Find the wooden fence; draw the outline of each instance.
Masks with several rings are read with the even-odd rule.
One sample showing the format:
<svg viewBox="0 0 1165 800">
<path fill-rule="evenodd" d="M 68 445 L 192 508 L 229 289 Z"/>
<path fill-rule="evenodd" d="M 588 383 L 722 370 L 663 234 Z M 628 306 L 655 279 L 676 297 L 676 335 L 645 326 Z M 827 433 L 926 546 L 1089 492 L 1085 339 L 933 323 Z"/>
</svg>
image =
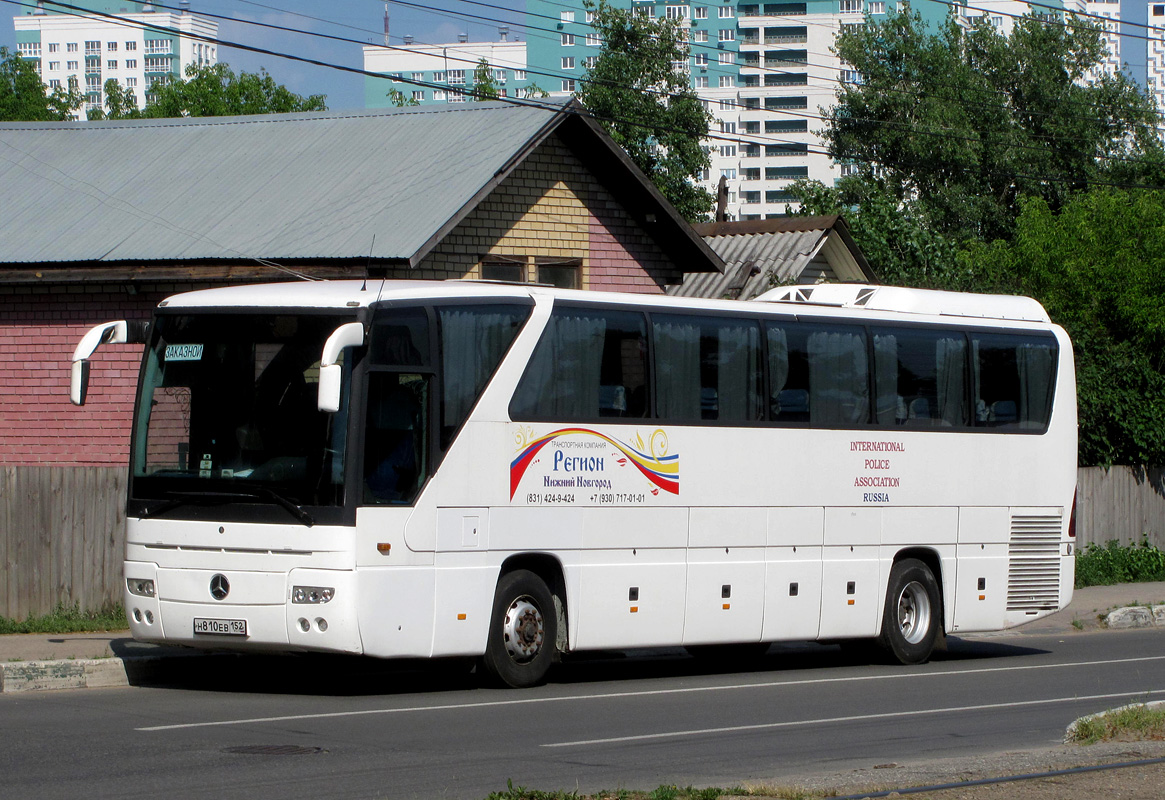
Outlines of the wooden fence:
<svg viewBox="0 0 1165 800">
<path fill-rule="evenodd" d="M 51 611 L 58 603 L 94 610 L 121 601 L 122 562 L 124 558 L 126 467 L 68 467 L 0 466 L 0 616 L 18 619 Z"/>
<path fill-rule="evenodd" d="M 1138 543 L 1144 538 L 1161 549 L 1165 549 L 1165 468 L 1135 469 L 1123 466 L 1115 466 L 1108 470 L 1098 467 L 1078 469 L 1077 522 L 1078 541 L 1081 546 L 1092 543 L 1100 544 L 1113 539 L 1128 545 Z"/>
<path fill-rule="evenodd" d="M 125 467 L 66 467 L 0 466 L 0 616 L 19 619 L 51 611 L 58 603 L 77 604 L 83 609 L 98 609 L 121 600 L 122 561 L 124 552 L 124 501 L 126 477 Z M 1158 468 L 1140 472 L 1123 466 L 1110 469 L 1084 468 L 1078 472 L 1077 528 L 1079 546 L 1115 539 L 1124 543 L 1137 543 L 1144 537 L 1165 550 L 1165 470 Z"/>
</svg>

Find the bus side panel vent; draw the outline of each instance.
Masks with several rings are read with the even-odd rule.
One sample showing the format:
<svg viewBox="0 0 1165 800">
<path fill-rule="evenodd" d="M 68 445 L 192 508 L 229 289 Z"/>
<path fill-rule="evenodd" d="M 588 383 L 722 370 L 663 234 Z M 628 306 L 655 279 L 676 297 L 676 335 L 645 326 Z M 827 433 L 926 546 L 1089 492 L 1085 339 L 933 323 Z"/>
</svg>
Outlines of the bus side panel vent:
<svg viewBox="0 0 1165 800">
<path fill-rule="evenodd" d="M 1044 610 L 1057 610 L 1059 603 L 1060 567 L 1060 542 L 1063 520 L 1059 515 L 1012 515 L 1011 522 L 1008 576 L 1007 611 L 1034 612 Z"/>
</svg>

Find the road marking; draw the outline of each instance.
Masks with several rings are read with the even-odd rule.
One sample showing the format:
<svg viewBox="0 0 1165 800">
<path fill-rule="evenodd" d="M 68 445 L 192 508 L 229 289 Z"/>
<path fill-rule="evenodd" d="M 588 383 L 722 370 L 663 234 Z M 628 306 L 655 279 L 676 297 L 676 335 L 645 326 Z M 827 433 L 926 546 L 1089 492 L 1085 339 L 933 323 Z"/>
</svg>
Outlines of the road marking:
<svg viewBox="0 0 1165 800">
<path fill-rule="evenodd" d="M 539 747 L 556 748 L 632 742 L 714 734 L 766 730 L 781 728 L 897 718 L 928 715 L 1004 709 L 1071 702 L 1133 697 L 1165 694 L 1165 689 L 1036 700 L 934 709 L 929 709 L 792 721 L 678 731 L 543 744 Z"/>
<path fill-rule="evenodd" d="M 152 732 L 207 727 L 229 726 L 307 720 L 432 711 L 462 710 L 559 702 L 586 701 L 747 689 L 778 688 L 852 682 L 943 677 L 1077 667 L 1102 666 L 1165 660 L 1163 656 L 1156 656 L 1036 665 L 980 668 L 953 671 L 915 672 L 896 671 L 884 674 L 708 686 L 544 697 L 436 705 L 278 716 L 170 724 L 135 728 L 141 732 Z"/>
</svg>

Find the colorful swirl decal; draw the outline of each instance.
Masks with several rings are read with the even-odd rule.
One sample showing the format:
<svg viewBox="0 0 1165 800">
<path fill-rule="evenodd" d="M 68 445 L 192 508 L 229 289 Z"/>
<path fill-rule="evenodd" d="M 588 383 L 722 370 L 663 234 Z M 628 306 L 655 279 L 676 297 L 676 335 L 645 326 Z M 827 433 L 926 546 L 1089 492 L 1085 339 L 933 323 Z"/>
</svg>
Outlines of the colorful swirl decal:
<svg viewBox="0 0 1165 800">
<path fill-rule="evenodd" d="M 524 475 L 540 450 L 555 439 L 571 435 L 593 436 L 605 441 L 620 452 L 626 458 L 617 460 L 620 465 L 630 463 L 658 488 L 675 495 L 679 495 L 679 454 L 668 454 L 668 441 L 666 433 L 661 429 L 654 430 L 645 444 L 638 434 L 636 440 L 637 447 L 612 438 L 592 429 L 580 428 L 565 428 L 550 432 L 532 440 L 528 429 L 521 431 L 517 437 L 519 452 L 511 463 L 510 487 L 512 500 Z"/>
</svg>

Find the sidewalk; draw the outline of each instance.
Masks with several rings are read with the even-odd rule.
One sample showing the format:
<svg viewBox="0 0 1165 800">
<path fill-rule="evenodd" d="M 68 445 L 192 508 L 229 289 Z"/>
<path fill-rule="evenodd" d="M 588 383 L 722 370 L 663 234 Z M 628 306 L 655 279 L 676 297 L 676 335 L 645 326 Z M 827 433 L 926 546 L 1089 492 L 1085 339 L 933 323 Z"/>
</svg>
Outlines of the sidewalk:
<svg viewBox="0 0 1165 800">
<path fill-rule="evenodd" d="M 215 655 L 188 648 L 148 644 L 134 641 L 125 630 L 107 633 L 31 634 L 0 635 L 0 693 L 55 689 L 109 687 L 149 681 L 150 672 L 171 658 L 211 657 Z M 1070 605 L 1056 614 L 997 635 L 1066 634 L 1103 628 L 1100 617 L 1112 610 L 1125 607 L 1165 604 L 1165 582 L 1085 588 L 1077 590 Z"/>
</svg>

